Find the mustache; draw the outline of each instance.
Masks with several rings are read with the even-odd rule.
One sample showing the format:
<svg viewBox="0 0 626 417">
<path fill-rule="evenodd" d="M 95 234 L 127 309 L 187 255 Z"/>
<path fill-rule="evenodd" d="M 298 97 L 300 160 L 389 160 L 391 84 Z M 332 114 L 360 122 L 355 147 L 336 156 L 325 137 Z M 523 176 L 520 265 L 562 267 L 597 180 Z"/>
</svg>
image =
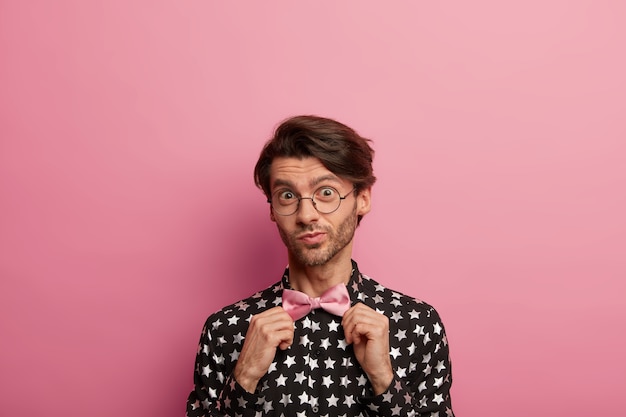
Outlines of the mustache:
<svg viewBox="0 0 626 417">
<path fill-rule="evenodd" d="M 303 227 L 301 227 L 295 232 L 298 233 L 308 233 L 321 232 L 325 232 L 325 233 L 329 232 L 329 228 L 312 225 L 307 225 Z"/>
</svg>

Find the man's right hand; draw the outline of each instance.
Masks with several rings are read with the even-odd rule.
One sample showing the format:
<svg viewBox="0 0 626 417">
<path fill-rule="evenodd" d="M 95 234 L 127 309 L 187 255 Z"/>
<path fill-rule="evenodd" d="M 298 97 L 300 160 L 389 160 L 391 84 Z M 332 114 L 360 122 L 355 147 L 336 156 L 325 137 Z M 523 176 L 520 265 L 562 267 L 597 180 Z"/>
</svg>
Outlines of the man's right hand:
<svg viewBox="0 0 626 417">
<path fill-rule="evenodd" d="M 246 334 L 245 340 L 234 370 L 234 376 L 236 380 L 246 391 L 253 393 L 256 389 L 258 382 L 267 372 L 275 356 L 277 348 L 284 350 L 293 344 L 294 332 L 294 322 L 288 314 L 282 307 L 278 306 L 253 316 Z"/>
</svg>

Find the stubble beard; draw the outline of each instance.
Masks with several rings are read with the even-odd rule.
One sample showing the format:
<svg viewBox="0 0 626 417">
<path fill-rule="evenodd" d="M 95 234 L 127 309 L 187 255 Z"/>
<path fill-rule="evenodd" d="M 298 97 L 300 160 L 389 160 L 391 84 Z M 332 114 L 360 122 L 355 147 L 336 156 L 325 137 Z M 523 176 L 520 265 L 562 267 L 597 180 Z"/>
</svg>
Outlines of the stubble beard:
<svg viewBox="0 0 626 417">
<path fill-rule="evenodd" d="M 290 254 L 296 258 L 303 266 L 311 267 L 324 265 L 331 260 L 352 241 L 356 228 L 357 222 L 356 203 L 355 208 L 347 218 L 340 224 L 334 233 L 331 228 L 324 227 L 316 227 L 313 225 L 308 225 L 289 235 L 282 228 L 278 228 L 281 237 Z M 311 232 L 314 231 L 322 231 L 327 234 L 327 238 L 324 242 L 319 244 L 307 245 L 297 240 L 296 236 L 304 232 Z"/>
</svg>

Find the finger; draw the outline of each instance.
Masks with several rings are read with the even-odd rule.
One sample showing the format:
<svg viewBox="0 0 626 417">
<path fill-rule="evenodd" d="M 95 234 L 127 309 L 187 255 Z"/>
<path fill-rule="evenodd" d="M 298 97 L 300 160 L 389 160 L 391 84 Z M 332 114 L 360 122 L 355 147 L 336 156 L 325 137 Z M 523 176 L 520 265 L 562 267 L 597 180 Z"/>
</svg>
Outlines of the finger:
<svg viewBox="0 0 626 417">
<path fill-rule="evenodd" d="M 250 323 L 250 327 L 257 326 L 271 326 L 275 329 L 279 328 L 284 327 L 284 328 L 293 327 L 293 321 L 289 315 L 280 307 L 276 307 L 253 316 Z"/>
<path fill-rule="evenodd" d="M 370 339 L 380 336 L 385 336 L 388 332 L 388 319 L 383 315 L 369 308 L 364 306 L 365 308 L 355 309 L 345 314 L 342 323 L 347 343 L 357 343 L 361 341 L 363 337 Z"/>
<path fill-rule="evenodd" d="M 347 326 L 353 326 L 357 322 L 363 321 L 367 321 L 379 314 L 370 308 L 360 303 L 350 308 L 344 315 L 342 321 L 342 325 Z"/>
</svg>

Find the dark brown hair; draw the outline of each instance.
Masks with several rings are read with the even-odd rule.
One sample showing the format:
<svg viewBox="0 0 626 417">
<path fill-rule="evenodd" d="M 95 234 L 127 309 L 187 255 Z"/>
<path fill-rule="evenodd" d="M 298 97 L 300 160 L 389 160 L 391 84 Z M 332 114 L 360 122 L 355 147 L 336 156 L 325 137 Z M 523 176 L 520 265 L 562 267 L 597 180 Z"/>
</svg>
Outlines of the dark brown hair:
<svg viewBox="0 0 626 417">
<path fill-rule="evenodd" d="M 256 164 L 254 171 L 255 183 L 265 194 L 269 198 L 271 193 L 270 186 L 270 169 L 273 159 L 277 157 L 293 157 L 298 158 L 313 157 L 319 159 L 326 168 L 336 175 L 353 183 L 357 193 L 364 189 L 371 187 L 376 181 L 372 166 L 374 151 L 369 144 L 370 140 L 362 137 L 351 128 L 337 121 L 322 117 L 305 115 L 292 117 L 282 122 L 276 129 L 273 136 L 265 145 Z"/>
</svg>

